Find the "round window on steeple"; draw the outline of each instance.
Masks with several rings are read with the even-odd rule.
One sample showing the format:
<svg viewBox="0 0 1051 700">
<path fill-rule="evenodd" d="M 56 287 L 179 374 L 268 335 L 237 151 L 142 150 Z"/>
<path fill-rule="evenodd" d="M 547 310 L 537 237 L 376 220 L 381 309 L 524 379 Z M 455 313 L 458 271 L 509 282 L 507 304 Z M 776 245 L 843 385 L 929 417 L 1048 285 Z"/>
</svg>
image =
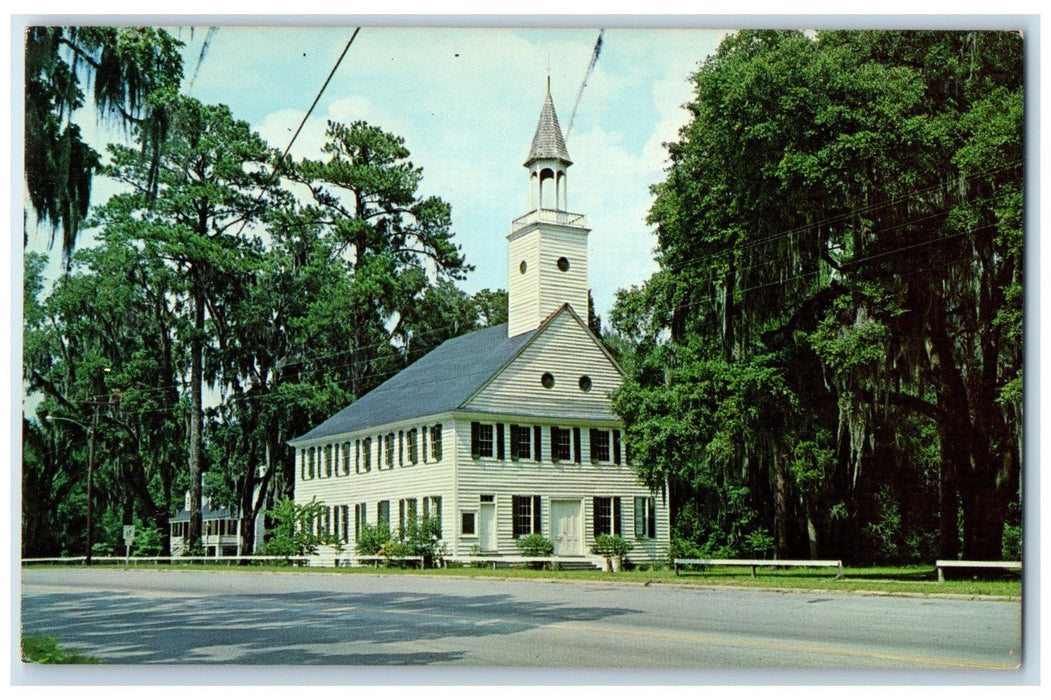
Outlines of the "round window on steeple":
<svg viewBox="0 0 1051 700">
<path fill-rule="evenodd" d="M 570 266 L 569 260 L 565 257 L 560 257 L 557 261 L 557 266 L 560 271 L 565 272 L 569 270 Z"/>
<path fill-rule="evenodd" d="M 579 387 L 582 391 L 587 392 L 591 391 L 592 386 L 592 382 L 591 378 L 587 375 L 582 375 L 579 379 Z"/>
<path fill-rule="evenodd" d="M 527 264 L 525 260 L 522 260 L 519 266 L 519 270 L 521 274 L 525 274 L 527 270 Z"/>
</svg>

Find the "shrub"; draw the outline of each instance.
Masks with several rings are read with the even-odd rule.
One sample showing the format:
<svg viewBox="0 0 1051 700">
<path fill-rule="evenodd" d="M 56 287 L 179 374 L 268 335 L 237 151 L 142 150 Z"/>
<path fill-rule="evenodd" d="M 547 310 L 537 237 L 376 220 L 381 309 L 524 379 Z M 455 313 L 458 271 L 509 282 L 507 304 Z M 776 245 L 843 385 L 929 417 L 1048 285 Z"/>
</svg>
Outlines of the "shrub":
<svg viewBox="0 0 1051 700">
<path fill-rule="evenodd" d="M 391 539 L 388 527 L 384 525 L 375 525 L 363 524 L 358 534 L 355 546 L 355 550 L 358 555 L 365 556 L 373 556 L 378 554 Z"/>
<path fill-rule="evenodd" d="M 64 650 L 58 643 L 54 636 L 24 636 L 21 641 L 22 660 L 27 663 L 50 664 L 97 664 L 98 660 L 89 656 Z"/>
<path fill-rule="evenodd" d="M 592 554 L 607 557 L 626 556 L 635 545 L 623 539 L 620 535 L 600 534 L 596 537 L 591 549 Z"/>
<path fill-rule="evenodd" d="M 551 556 L 554 550 L 554 546 L 552 542 L 538 533 L 534 533 L 519 538 L 516 544 L 523 556 L 540 557 Z"/>
<path fill-rule="evenodd" d="M 1019 525 L 1005 525 L 1002 538 L 1002 556 L 1004 560 L 1013 561 L 1021 560 L 1022 552 L 1022 527 Z"/>
</svg>

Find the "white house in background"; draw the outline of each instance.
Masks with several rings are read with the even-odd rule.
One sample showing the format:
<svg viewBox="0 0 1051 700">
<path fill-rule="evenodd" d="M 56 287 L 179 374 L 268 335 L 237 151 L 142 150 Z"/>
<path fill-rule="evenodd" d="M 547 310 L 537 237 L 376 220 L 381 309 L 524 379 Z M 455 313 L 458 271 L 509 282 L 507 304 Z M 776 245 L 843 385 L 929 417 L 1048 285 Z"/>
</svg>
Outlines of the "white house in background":
<svg viewBox="0 0 1051 700">
<path fill-rule="evenodd" d="M 321 528 L 337 535 L 351 552 L 363 524 L 387 523 L 393 533 L 408 519 L 424 516 L 440 517 L 443 541 L 449 554 L 518 554 L 516 539 L 537 532 L 552 540 L 558 555 L 587 555 L 596 534 L 619 534 L 635 545 L 629 558 L 638 562 L 666 557 L 669 541 L 669 519 L 666 499 L 642 485 L 629 463 L 620 420 L 612 413 L 609 394 L 621 384 L 623 371 L 587 327 L 587 238 L 586 217 L 566 210 L 568 154 L 548 88 L 528 158 L 532 210 L 512 222 L 509 236 L 509 323 L 453 338 L 290 444 L 296 449 L 295 500 L 305 504 L 315 498 L 324 505 Z M 324 549 L 316 560 L 332 562 L 337 552 Z"/>
<path fill-rule="evenodd" d="M 237 556 L 254 553 L 242 551 L 242 541 L 240 535 L 240 517 L 227 508 L 213 508 L 207 497 L 202 497 L 201 515 L 202 519 L 201 545 L 205 556 L 211 557 L 226 556 Z M 184 545 L 190 518 L 190 495 L 187 491 L 183 510 L 169 519 L 171 556 L 180 556 L 184 554 Z M 259 546 L 263 543 L 264 527 L 263 516 L 261 512 L 254 523 L 255 543 Z"/>
</svg>

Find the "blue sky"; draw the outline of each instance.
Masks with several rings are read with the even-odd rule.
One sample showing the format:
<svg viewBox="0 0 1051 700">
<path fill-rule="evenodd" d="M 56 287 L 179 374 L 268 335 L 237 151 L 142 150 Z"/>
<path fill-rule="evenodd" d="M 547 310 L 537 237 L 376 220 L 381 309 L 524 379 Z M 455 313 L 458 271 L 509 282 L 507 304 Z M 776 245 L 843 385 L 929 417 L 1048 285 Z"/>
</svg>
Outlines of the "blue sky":
<svg viewBox="0 0 1051 700">
<path fill-rule="evenodd" d="M 362 28 L 291 151 L 296 157 L 318 157 L 326 119 L 349 122 L 360 118 L 404 137 L 414 163 L 424 169 L 421 195 L 438 195 L 452 204 L 455 236 L 475 270 L 462 285 L 470 293 L 482 288 L 506 288 L 506 237 L 510 221 L 528 209 L 527 171 L 522 167 L 538 118 L 550 69 L 553 98 L 564 130 L 568 130 L 573 109 L 599 34 L 599 27 L 560 30 L 519 28 Z M 590 280 L 600 314 L 607 315 L 617 288 L 643 282 L 656 268 L 651 256 L 655 241 L 644 221 L 651 199 L 647 188 L 661 179 L 665 161 L 663 142 L 673 139 L 689 115 L 680 107 L 690 99 L 689 76 L 724 35 L 716 30 L 606 29 L 600 56 L 580 100 L 567 141 L 571 157 L 568 208 L 587 215 L 592 231 L 589 248 Z M 213 34 L 196 76 L 192 79 L 208 29 L 178 30 L 187 44 L 187 81 L 183 90 L 204 101 L 225 103 L 273 145 L 284 149 L 352 33 L 353 27 L 223 27 Z"/>
<path fill-rule="evenodd" d="M 420 195 L 436 195 L 451 203 L 455 236 L 475 270 L 461 285 L 469 293 L 484 288 L 507 288 L 506 238 L 510 221 L 528 209 L 526 157 L 541 108 L 549 72 L 553 99 L 564 131 L 569 129 L 574 106 L 601 28 L 545 29 L 533 28 L 365 27 L 360 31 L 292 149 L 292 156 L 318 158 L 327 119 L 346 122 L 362 119 L 403 137 L 414 163 L 424 169 Z M 606 29 L 599 58 L 580 99 L 566 143 L 574 163 L 569 172 L 568 209 L 588 216 L 590 280 L 599 313 L 607 318 L 616 289 L 643 282 L 656 268 L 651 255 L 656 241 L 644 220 L 650 204 L 649 186 L 661 180 L 667 154 L 662 144 L 674 138 L 689 116 L 682 107 L 691 97 L 689 77 L 726 32 L 704 29 Z M 222 26 L 212 33 L 205 26 L 168 28 L 185 42 L 186 75 L 183 91 L 205 102 L 227 104 L 237 118 L 247 121 L 273 146 L 284 150 L 353 32 L 353 26 L 244 27 Z M 125 138 L 120 131 L 104 128 L 86 112 L 78 119 L 98 144 Z M 103 201 L 114 189 L 99 181 L 93 199 Z M 47 239 L 40 233 L 29 247 L 39 249 Z"/>
</svg>

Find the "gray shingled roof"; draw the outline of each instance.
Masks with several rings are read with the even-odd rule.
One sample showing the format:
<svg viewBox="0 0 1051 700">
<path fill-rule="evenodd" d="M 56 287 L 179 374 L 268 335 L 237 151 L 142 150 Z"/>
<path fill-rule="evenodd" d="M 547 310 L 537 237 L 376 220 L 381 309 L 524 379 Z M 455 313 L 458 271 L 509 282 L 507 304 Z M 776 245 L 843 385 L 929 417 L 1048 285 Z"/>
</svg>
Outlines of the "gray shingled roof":
<svg viewBox="0 0 1051 700">
<path fill-rule="evenodd" d="M 236 517 L 231 514 L 230 508 L 213 508 L 209 506 L 202 506 L 201 510 L 202 520 L 225 519 Z M 176 515 L 169 518 L 169 522 L 178 522 L 189 521 L 190 517 L 189 511 L 182 509 Z"/>
<path fill-rule="evenodd" d="M 526 167 L 533 161 L 539 159 L 557 159 L 563 161 L 568 165 L 572 164 L 565 143 L 552 100 L 549 86 L 528 157 L 525 163 Z"/>
<path fill-rule="evenodd" d="M 361 398 L 305 434 L 290 442 L 323 438 L 361 430 L 383 424 L 431 415 L 459 408 L 488 380 L 510 360 L 535 334 L 536 330 L 507 338 L 507 323 L 449 340 Z"/>
</svg>

